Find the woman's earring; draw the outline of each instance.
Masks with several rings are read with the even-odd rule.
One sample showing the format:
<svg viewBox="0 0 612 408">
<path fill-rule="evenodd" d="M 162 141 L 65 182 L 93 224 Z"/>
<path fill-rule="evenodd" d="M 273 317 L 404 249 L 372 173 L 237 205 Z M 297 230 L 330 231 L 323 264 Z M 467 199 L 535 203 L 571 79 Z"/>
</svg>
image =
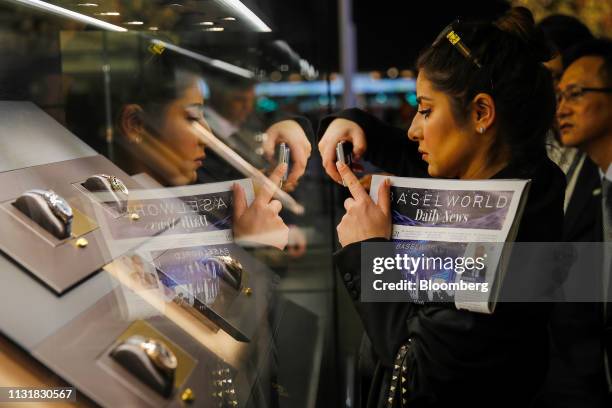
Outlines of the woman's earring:
<svg viewBox="0 0 612 408">
<path fill-rule="evenodd" d="M 485 128 L 484 127 L 480 127 L 477 129 L 478 133 L 483 134 L 484 134 L 485 130 Z"/>
<path fill-rule="evenodd" d="M 142 141 L 142 135 L 140 134 L 135 134 L 131 140 L 131 142 L 134 144 L 140 144 Z"/>
</svg>

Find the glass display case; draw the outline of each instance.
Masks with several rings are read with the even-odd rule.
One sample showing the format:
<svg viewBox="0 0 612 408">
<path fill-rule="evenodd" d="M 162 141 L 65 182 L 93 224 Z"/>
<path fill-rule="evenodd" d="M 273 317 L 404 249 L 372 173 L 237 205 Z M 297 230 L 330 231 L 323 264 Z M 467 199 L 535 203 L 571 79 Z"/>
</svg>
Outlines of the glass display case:
<svg viewBox="0 0 612 408">
<path fill-rule="evenodd" d="M 329 32 L 315 32 L 307 17 L 334 14 L 326 5 L 289 5 L 276 1 L 62 1 L 17 0 L 0 2 L 0 252 L 3 360 L 2 377 L 21 387 L 75 387 L 78 405 L 99 406 L 306 407 L 335 404 L 344 394 L 336 376 L 345 369 L 338 356 L 341 336 L 350 336 L 353 317 L 337 320 L 346 305 L 337 296 L 331 256 L 335 246 L 335 212 L 342 191 L 324 176 L 313 133 L 319 119 L 333 109 L 330 53 L 320 43 Z M 27 373 L 44 372 L 35 380 L 15 376 L 11 363 Z M 316 93 L 291 91 L 297 86 L 318 89 Z"/>
</svg>

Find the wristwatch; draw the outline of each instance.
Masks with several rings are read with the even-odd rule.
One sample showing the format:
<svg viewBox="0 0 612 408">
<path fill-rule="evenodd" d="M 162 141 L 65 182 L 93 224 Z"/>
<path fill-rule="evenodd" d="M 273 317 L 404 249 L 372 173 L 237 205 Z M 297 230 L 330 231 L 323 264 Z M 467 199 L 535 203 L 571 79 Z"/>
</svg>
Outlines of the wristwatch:
<svg viewBox="0 0 612 408">
<path fill-rule="evenodd" d="M 66 200 L 57 194 L 52 190 L 33 189 L 26 192 L 32 194 L 36 194 L 44 198 L 47 204 L 55 216 L 61 220 L 66 227 L 69 227 L 72 221 L 73 217 L 73 212 L 71 207 Z"/>
<path fill-rule="evenodd" d="M 120 213 L 127 212 L 129 191 L 128 189 L 122 180 L 114 176 L 105 174 L 93 174 L 81 185 L 91 192 L 101 192 L 106 194 L 99 198 L 105 203 L 103 204 L 110 206 Z"/>
<path fill-rule="evenodd" d="M 213 258 L 217 261 L 222 265 L 221 276 L 227 283 L 235 289 L 239 290 L 242 283 L 243 266 L 239 261 L 230 256 L 220 255 Z"/>
<path fill-rule="evenodd" d="M 110 354 L 116 361 L 127 369 L 134 375 L 142 381 L 150 386 L 166 398 L 172 395 L 174 388 L 175 373 L 178 363 L 176 356 L 167 346 L 163 341 L 150 338 L 146 338 L 140 335 L 134 335 L 117 345 Z"/>
<path fill-rule="evenodd" d="M 174 371 L 178 364 L 176 357 L 172 351 L 161 341 L 152 338 L 148 338 L 138 335 L 134 335 L 125 341 L 125 344 L 134 345 L 141 349 L 147 356 L 149 358 L 156 368 L 165 373 L 170 373 Z"/>
<path fill-rule="evenodd" d="M 139 339 L 140 343 L 140 347 L 144 350 L 146 354 L 157 368 L 168 374 L 173 373 L 178 364 L 177 359 L 173 352 L 162 342 L 154 339 L 148 338 L 150 339 Z"/>
<path fill-rule="evenodd" d="M 102 174 L 98 174 L 98 176 L 102 177 L 108 180 L 113 191 L 118 192 L 120 192 L 128 196 L 129 192 L 129 191 L 121 179 L 111 175 Z"/>
</svg>

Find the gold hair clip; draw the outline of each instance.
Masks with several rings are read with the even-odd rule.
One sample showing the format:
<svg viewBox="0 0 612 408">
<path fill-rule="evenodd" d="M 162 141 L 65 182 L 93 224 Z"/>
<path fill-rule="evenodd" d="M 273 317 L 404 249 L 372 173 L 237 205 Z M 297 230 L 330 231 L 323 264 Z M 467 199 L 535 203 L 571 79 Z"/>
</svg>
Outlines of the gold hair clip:
<svg viewBox="0 0 612 408">
<path fill-rule="evenodd" d="M 482 66 L 478 59 L 472 54 L 470 50 L 463 42 L 459 34 L 455 32 L 454 26 L 459 24 L 459 20 L 455 20 L 450 24 L 443 29 L 432 44 L 432 47 L 437 47 L 440 43 L 443 38 L 446 38 L 463 56 L 474 64 L 478 69 L 482 68 Z"/>
<path fill-rule="evenodd" d="M 160 55 L 164 52 L 165 48 L 162 44 L 157 42 L 152 42 L 148 48 L 149 52 L 150 52 L 155 55 Z"/>
</svg>

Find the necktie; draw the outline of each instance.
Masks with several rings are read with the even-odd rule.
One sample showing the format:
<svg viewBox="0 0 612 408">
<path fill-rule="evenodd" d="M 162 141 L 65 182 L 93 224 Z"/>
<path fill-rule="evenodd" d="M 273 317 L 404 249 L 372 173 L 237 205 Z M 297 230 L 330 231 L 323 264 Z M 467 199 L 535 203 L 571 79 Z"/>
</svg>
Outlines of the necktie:
<svg viewBox="0 0 612 408">
<path fill-rule="evenodd" d="M 604 263 L 602 273 L 604 294 L 604 302 L 610 299 L 611 292 L 610 289 L 611 278 L 612 256 L 610 249 L 612 249 L 612 182 L 604 177 L 602 180 L 602 209 L 603 245 L 603 261 Z M 604 314 L 607 318 L 609 323 L 612 323 L 611 314 L 612 310 L 607 309 Z"/>
<path fill-rule="evenodd" d="M 608 301 L 612 292 L 612 288 L 610 288 L 612 281 L 611 277 L 612 255 L 610 252 L 612 240 L 612 182 L 604 177 L 602 181 L 602 204 L 603 248 L 603 258 L 604 262 L 603 269 L 603 286 L 604 290 L 603 305 L 604 318 L 603 339 L 605 355 L 605 364 L 609 390 L 612 391 L 612 302 Z"/>
<path fill-rule="evenodd" d="M 602 217 L 603 224 L 604 242 L 612 242 L 612 182 L 604 177 L 602 181 L 602 205 L 603 219 Z"/>
</svg>

